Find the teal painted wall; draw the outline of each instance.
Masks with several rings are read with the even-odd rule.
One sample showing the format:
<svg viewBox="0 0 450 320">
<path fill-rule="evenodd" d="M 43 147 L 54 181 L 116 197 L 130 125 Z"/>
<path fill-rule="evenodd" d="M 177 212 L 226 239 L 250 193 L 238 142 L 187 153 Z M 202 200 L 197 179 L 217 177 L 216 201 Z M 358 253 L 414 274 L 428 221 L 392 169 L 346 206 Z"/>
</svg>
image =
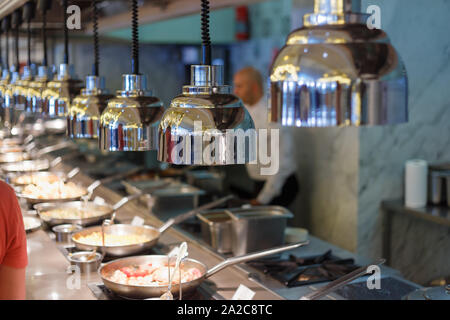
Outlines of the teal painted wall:
<svg viewBox="0 0 450 320">
<path fill-rule="evenodd" d="M 200 44 L 201 40 L 201 34 L 200 15 L 196 14 L 140 26 L 139 31 L 139 36 L 140 42 L 145 43 L 178 44 Z M 216 44 L 226 44 L 235 41 L 235 13 L 234 8 L 227 8 L 211 12 L 211 34 L 212 42 Z M 131 38 L 131 28 L 126 28 L 105 33 L 104 35 L 112 38 L 130 40 Z"/>
</svg>

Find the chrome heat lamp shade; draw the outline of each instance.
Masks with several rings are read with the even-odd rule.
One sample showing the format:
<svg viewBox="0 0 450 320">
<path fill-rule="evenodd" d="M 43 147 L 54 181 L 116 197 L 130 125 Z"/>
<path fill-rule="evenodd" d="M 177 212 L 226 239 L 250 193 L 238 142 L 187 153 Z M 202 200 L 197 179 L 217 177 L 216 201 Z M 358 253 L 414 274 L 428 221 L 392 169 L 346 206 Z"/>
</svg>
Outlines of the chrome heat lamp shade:
<svg viewBox="0 0 450 320">
<path fill-rule="evenodd" d="M 32 70 L 30 66 L 26 65 L 24 68 L 23 73 L 21 77 L 17 82 L 13 93 L 15 106 L 19 109 L 21 110 L 25 110 L 26 106 L 26 102 L 28 89 L 30 85 L 30 84 L 33 80 L 34 75 Z"/>
<path fill-rule="evenodd" d="M 105 90 L 105 82 L 103 77 L 100 77 L 91 75 L 86 77 L 86 87 L 81 92 L 73 101 L 70 108 L 67 119 L 68 121 L 67 127 L 68 131 L 68 136 L 74 139 L 97 139 L 99 126 L 100 116 L 107 106 L 108 100 L 114 97 Z"/>
<path fill-rule="evenodd" d="M 227 139 L 227 134 L 240 132 L 245 132 L 249 129 L 254 129 L 253 120 L 239 98 L 231 94 L 231 87 L 223 84 L 223 75 L 221 66 L 199 65 L 192 65 L 191 70 L 191 85 L 183 87 L 183 94 L 175 98 L 171 103 L 170 108 L 166 110 L 161 121 L 159 132 L 160 143 L 158 153 L 158 160 L 179 165 L 224 165 L 250 162 L 255 160 L 255 154 L 250 151 L 250 147 L 256 142 L 251 143 L 244 138 L 242 145 L 236 144 L 236 139 Z"/>
<path fill-rule="evenodd" d="M 23 110 L 16 108 L 14 98 L 14 94 L 17 82 L 20 77 L 19 72 L 15 71 L 11 73 L 11 78 L 9 82 L 5 87 L 5 90 L 3 96 L 3 121 L 5 127 L 11 130 L 17 123 L 19 119 L 20 114 Z M 14 67 L 11 69 L 15 69 Z"/>
<path fill-rule="evenodd" d="M 367 25 L 368 15 L 359 13 L 361 8 L 360 1 L 342 0 L 315 0 L 315 12 L 304 16 L 304 26 L 288 35 L 287 43 L 277 56 L 271 69 L 271 108 L 269 115 L 271 121 L 280 123 L 284 126 L 307 127 L 386 125 L 408 122 L 408 85 L 405 67 L 398 53 L 390 43 L 386 33 L 378 29 L 369 29 Z"/>
<path fill-rule="evenodd" d="M 46 88 L 43 92 L 42 97 L 44 100 L 43 114 L 50 118 L 66 117 L 71 103 L 73 99 L 81 90 L 81 81 L 77 79 L 73 79 L 69 71 L 69 65 L 65 64 L 60 64 L 58 74 L 54 77 L 53 81 L 48 82 Z"/>
<path fill-rule="evenodd" d="M 157 97 L 151 96 L 151 92 L 147 91 L 146 76 L 137 74 L 127 74 L 123 76 L 123 90 L 117 92 L 117 95 L 109 101 L 106 108 L 101 115 L 100 119 L 99 140 L 99 146 L 101 150 L 112 151 L 143 151 L 156 150 L 158 147 L 158 128 L 159 122 L 164 111 L 163 104 Z"/>
<path fill-rule="evenodd" d="M 49 81 L 53 76 L 51 71 L 49 67 L 45 66 L 38 66 L 38 72 L 35 78 L 31 81 L 29 83 L 26 95 L 25 110 L 27 113 L 36 114 L 41 114 L 44 109 L 44 102 L 43 93 L 46 88 Z"/>
</svg>

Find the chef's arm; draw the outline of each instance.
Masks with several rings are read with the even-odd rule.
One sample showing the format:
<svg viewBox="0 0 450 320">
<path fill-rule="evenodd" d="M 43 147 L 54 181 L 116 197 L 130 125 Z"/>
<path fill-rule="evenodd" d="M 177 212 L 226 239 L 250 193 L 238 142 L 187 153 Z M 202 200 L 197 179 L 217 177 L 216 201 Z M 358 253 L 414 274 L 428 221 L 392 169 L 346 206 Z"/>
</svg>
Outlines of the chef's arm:
<svg viewBox="0 0 450 320">
<path fill-rule="evenodd" d="M 293 145 L 293 139 L 291 133 L 284 128 L 280 128 L 279 145 L 279 168 L 278 172 L 274 174 L 269 176 L 265 183 L 263 188 L 259 194 L 256 200 L 260 203 L 264 205 L 268 204 L 275 198 L 281 194 L 283 186 L 288 178 L 295 172 L 296 168 Z"/>
<path fill-rule="evenodd" d="M 0 265 L 0 300 L 24 300 L 26 296 L 25 283 L 25 268 L 20 269 L 11 267 L 4 265 Z"/>
</svg>

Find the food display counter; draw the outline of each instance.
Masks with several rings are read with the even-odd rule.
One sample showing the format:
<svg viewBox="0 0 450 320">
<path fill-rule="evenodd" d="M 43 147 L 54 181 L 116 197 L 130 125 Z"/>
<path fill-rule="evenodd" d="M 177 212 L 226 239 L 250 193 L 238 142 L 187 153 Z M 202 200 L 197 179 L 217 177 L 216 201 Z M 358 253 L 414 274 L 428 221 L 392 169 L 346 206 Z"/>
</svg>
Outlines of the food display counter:
<svg viewBox="0 0 450 320">
<path fill-rule="evenodd" d="M 107 289 L 103 284 L 98 272 L 82 273 L 74 273 L 66 256 L 75 249 L 72 244 L 56 242 L 54 233 L 44 227 L 27 235 L 29 263 L 27 270 L 27 299 L 122 299 Z M 329 281 L 304 285 L 290 286 L 249 264 L 240 264 L 222 270 L 203 282 L 192 296 L 184 296 L 183 299 L 199 299 L 230 300 L 241 284 L 255 292 L 254 300 L 277 300 L 282 299 L 297 300 L 327 284 Z M 335 300 L 348 299 L 398 299 L 420 287 L 402 278 L 400 273 L 382 265 L 381 270 L 382 292 L 369 290 L 366 286 L 367 277 L 360 278 L 341 289 L 322 298 Z M 185 241 L 188 245 L 189 257 L 202 262 L 209 267 L 214 266 L 230 256 L 215 252 L 210 246 L 203 241 L 198 233 L 188 231 L 182 226 L 174 226 L 161 236 L 158 245 L 145 254 L 166 254 L 176 246 Z M 279 258 L 295 255 L 298 259 L 318 255 L 331 250 L 334 256 L 344 259 L 353 259 L 355 264 L 360 265 L 371 264 L 368 260 L 336 247 L 313 236 L 309 236 L 309 245 L 278 255 Z M 138 201 L 133 201 L 117 211 L 116 223 L 130 223 L 137 216 L 143 219 L 146 225 L 160 227 L 164 222 L 152 212 L 151 208 Z M 107 203 L 116 203 L 124 196 L 105 186 L 100 186 L 95 190 L 92 198 L 102 199 Z M 72 181 L 85 186 L 90 185 L 94 180 L 81 172 Z M 64 163 L 57 166 L 59 171 L 69 172 L 74 167 Z M 105 263 L 113 259 L 106 258 Z"/>
</svg>

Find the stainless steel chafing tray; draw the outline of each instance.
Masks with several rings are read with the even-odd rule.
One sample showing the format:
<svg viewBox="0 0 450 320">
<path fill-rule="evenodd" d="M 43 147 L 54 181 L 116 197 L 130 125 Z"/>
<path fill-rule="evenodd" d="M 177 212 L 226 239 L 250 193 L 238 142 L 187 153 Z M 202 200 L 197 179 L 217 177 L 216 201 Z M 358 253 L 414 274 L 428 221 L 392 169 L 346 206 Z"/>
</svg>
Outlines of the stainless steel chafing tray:
<svg viewBox="0 0 450 320">
<path fill-rule="evenodd" d="M 224 210 L 232 219 L 232 231 L 231 235 L 232 241 L 232 251 L 234 255 L 242 255 L 251 252 L 265 249 L 284 244 L 284 236 L 287 223 L 287 219 L 292 218 L 293 214 L 285 208 L 277 206 L 261 206 L 231 210 Z"/>
<path fill-rule="evenodd" d="M 152 209 L 153 213 L 166 215 L 166 213 L 170 215 L 179 213 L 197 207 L 199 203 L 199 197 L 206 194 L 206 192 L 195 187 L 169 179 L 163 179 L 159 180 L 153 180 L 134 182 L 122 182 L 129 194 L 140 192 L 151 195 L 142 198 L 146 206 Z"/>
<path fill-rule="evenodd" d="M 196 216 L 202 221 L 202 232 L 203 240 L 211 245 L 211 247 L 220 253 L 226 253 L 231 252 L 235 255 L 242 255 L 254 251 L 263 250 L 274 246 L 283 245 L 287 219 L 292 218 L 293 214 L 283 207 L 275 206 L 259 206 L 257 207 L 226 209 L 210 211 Z"/>
</svg>

